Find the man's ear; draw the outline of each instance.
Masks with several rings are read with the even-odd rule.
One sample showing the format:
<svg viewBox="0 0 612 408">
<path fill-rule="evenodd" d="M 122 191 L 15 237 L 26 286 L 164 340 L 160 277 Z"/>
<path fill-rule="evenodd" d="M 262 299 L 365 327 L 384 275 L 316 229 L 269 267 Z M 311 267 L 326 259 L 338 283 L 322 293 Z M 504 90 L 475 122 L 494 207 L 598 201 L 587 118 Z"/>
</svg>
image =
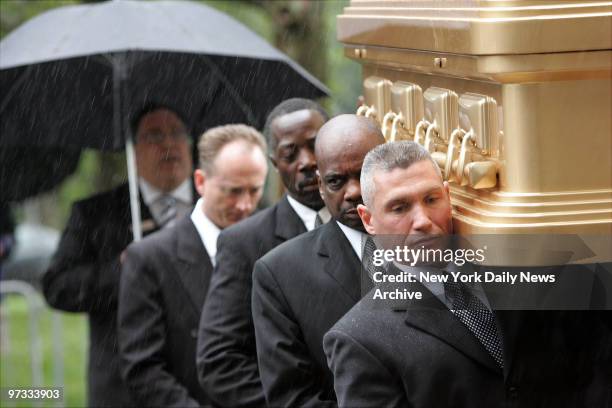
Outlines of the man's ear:
<svg viewBox="0 0 612 408">
<path fill-rule="evenodd" d="M 443 184 L 447 197 L 450 203 L 450 190 L 448 181 L 444 181 Z"/>
<path fill-rule="evenodd" d="M 323 190 L 322 180 L 318 168 L 315 172 L 317 179 L 319 191 L 321 199 L 325 202 Z"/>
<path fill-rule="evenodd" d="M 371 213 L 368 208 L 364 205 L 360 203 L 357 207 L 357 211 L 367 232 L 371 235 L 375 235 L 375 230 L 371 222 L 372 222 L 372 218 Z"/>
<path fill-rule="evenodd" d="M 200 169 L 196 169 L 193 176 L 194 184 L 196 190 L 201 197 L 203 197 L 205 188 L 204 188 L 206 180 L 206 176 L 204 172 Z"/>
</svg>

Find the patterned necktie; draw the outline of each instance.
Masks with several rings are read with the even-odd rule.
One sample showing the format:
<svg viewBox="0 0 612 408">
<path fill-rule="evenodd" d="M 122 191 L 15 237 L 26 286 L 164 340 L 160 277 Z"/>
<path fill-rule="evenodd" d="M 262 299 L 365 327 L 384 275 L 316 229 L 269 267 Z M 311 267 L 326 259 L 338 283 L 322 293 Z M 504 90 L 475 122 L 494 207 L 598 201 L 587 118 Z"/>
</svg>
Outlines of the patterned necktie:
<svg viewBox="0 0 612 408">
<path fill-rule="evenodd" d="M 445 296 L 452 306 L 451 311 L 475 336 L 499 365 L 502 369 L 504 365 L 503 358 L 503 347 L 501 337 L 497 328 L 494 315 L 478 298 L 470 292 L 464 284 L 455 281 L 448 274 L 449 280 L 444 283 Z"/>
<path fill-rule="evenodd" d="M 376 249 L 376 245 L 372 237 L 368 236 L 366 239 L 364 246 L 362 259 L 362 263 L 370 278 L 373 278 L 374 272 L 376 272 L 376 268 L 373 263 L 374 257 L 374 252 Z"/>
<path fill-rule="evenodd" d="M 159 208 L 158 224 L 163 227 L 170 226 L 177 215 L 176 200 L 173 196 L 169 195 L 164 195 L 158 199 L 158 210 Z"/>
</svg>

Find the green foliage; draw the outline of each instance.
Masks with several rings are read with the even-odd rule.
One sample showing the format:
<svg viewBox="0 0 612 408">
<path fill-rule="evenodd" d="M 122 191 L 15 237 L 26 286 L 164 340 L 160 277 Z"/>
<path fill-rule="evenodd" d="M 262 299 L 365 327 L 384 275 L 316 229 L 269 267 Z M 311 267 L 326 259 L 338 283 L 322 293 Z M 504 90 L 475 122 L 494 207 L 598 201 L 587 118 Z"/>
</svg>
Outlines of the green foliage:
<svg viewBox="0 0 612 408">
<path fill-rule="evenodd" d="M 361 68 L 359 64 L 345 57 L 342 44 L 337 41 L 336 19 L 337 15 L 341 14 L 344 7 L 349 5 L 349 0 L 334 0 L 325 2 L 326 7 L 324 15 L 326 25 L 327 37 L 327 42 L 323 46 L 327 53 L 327 62 L 328 66 L 327 81 L 327 85 L 330 89 L 332 94 L 330 100 L 330 112 L 334 115 L 345 113 L 354 113 L 356 110 L 358 96 L 361 94 Z"/>
<path fill-rule="evenodd" d="M 32 387 L 28 318 L 27 304 L 23 298 L 15 296 L 5 296 L 1 302 L 2 320 L 2 336 L 6 340 L 1 347 L 1 368 L 0 387 Z M 86 405 L 86 397 L 85 382 L 86 374 L 87 322 L 83 314 L 61 313 L 61 321 L 63 328 L 61 337 L 64 366 L 64 405 L 68 407 L 82 407 Z M 40 335 L 43 354 L 43 384 L 47 387 L 53 386 L 53 360 L 55 352 L 52 341 L 52 326 L 51 311 L 47 309 L 38 316 Z M 34 405 L 31 401 L 21 401 L 15 404 L 2 400 L 2 407 L 30 407 Z M 56 406 L 54 402 L 46 402 L 40 405 L 46 407 Z"/>
<path fill-rule="evenodd" d="M 272 41 L 272 33 L 269 16 L 265 9 L 252 2 L 231 0 L 197 0 L 199 2 L 223 12 L 231 16 L 242 23 L 261 36 L 269 41 Z"/>
</svg>

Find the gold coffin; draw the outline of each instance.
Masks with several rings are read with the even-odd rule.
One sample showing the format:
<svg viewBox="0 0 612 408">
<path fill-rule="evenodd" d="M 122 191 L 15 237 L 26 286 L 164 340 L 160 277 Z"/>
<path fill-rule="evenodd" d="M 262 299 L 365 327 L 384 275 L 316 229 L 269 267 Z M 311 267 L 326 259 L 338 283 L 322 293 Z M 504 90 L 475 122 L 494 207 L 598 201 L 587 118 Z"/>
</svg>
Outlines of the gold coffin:
<svg viewBox="0 0 612 408">
<path fill-rule="evenodd" d="M 338 39 L 344 44 L 346 56 L 359 62 L 363 67 L 364 102 L 357 113 L 377 119 L 388 140 L 413 139 L 430 150 L 451 186 L 456 232 L 463 234 L 519 233 L 612 234 L 612 87 L 611 78 L 612 50 L 612 2 L 482 1 L 451 1 L 353 0 L 338 18 Z"/>
</svg>

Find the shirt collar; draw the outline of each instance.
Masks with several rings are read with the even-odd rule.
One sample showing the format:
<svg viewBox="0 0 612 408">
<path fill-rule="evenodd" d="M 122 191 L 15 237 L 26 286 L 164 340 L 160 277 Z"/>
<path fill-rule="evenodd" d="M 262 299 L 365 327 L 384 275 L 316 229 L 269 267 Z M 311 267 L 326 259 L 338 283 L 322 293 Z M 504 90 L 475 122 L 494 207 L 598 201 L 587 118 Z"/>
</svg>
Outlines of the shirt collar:
<svg viewBox="0 0 612 408">
<path fill-rule="evenodd" d="M 366 234 L 346 226 L 340 222 L 336 221 L 341 230 L 345 235 L 354 251 L 357 255 L 360 261 L 362 260 L 362 243 L 365 243 Z"/>
<path fill-rule="evenodd" d="M 302 221 L 308 231 L 314 230 L 315 226 L 315 220 L 317 215 L 316 211 L 300 203 L 289 195 L 286 196 L 290 205 L 294 210 Z"/>
<path fill-rule="evenodd" d="M 194 209 L 191 214 L 191 219 L 195 226 L 198 233 L 209 256 L 212 265 L 215 266 L 215 258 L 217 250 L 217 240 L 220 233 L 220 229 L 205 215 L 203 208 L 203 200 L 201 197 L 197 202 Z"/>
<path fill-rule="evenodd" d="M 462 266 L 459 266 L 450 261 L 444 269 L 440 269 L 429 266 L 414 267 L 393 262 L 398 269 L 405 272 L 419 273 L 419 272 L 435 274 L 439 274 L 444 271 L 448 272 L 452 271 L 465 273 L 471 271 L 466 265 Z M 444 284 L 440 282 L 424 281 L 419 282 L 424 286 L 445 305 L 447 308 L 452 310 L 452 305 L 445 296 Z M 465 285 L 467 289 L 481 301 L 490 311 L 492 310 L 490 304 L 481 284 L 479 283 L 466 283 Z"/>
<path fill-rule="evenodd" d="M 139 180 L 139 185 L 141 194 L 146 205 L 149 206 L 161 197 L 164 193 L 146 181 L 141 177 Z M 191 183 L 189 178 L 187 178 L 175 189 L 171 192 L 167 193 L 179 201 L 185 204 L 191 205 L 193 198 L 193 192 L 191 188 Z"/>
</svg>

